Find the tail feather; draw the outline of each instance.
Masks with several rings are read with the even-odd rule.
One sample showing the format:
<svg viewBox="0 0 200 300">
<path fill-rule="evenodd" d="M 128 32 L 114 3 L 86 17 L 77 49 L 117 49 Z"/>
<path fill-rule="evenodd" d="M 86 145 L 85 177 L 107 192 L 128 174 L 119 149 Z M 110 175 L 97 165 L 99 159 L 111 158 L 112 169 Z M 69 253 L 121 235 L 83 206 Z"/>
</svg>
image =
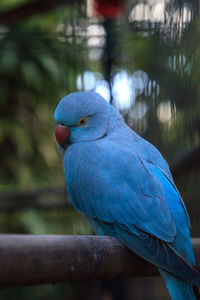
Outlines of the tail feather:
<svg viewBox="0 0 200 300">
<path fill-rule="evenodd" d="M 164 280 L 171 298 L 173 300 L 195 300 L 197 299 L 194 292 L 194 285 L 183 280 L 167 272 L 162 269 L 159 269 L 159 271 Z"/>
</svg>

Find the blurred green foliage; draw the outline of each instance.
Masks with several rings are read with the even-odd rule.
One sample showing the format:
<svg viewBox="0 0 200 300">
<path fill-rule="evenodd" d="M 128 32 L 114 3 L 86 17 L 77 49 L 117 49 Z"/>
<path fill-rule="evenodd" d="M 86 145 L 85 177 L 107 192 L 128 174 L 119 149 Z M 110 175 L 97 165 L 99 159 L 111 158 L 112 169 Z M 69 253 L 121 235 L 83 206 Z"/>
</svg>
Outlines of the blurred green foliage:
<svg viewBox="0 0 200 300">
<path fill-rule="evenodd" d="M 54 34 L 50 35 L 41 28 L 34 26 L 16 26 L 12 28 L 1 33 L 0 48 L 0 89 L 1 93 L 0 110 L 1 121 L 0 124 L 0 135 L 1 139 L 0 144 L 1 149 L 0 158 L 1 168 L 0 172 L 1 184 L 22 186 L 29 185 L 42 184 L 59 181 L 62 175 L 58 171 L 58 160 L 53 135 L 54 124 L 53 121 L 53 112 L 58 100 L 61 96 L 75 89 L 75 74 L 82 71 L 83 67 L 82 59 L 78 55 L 81 47 L 67 42 L 63 45 Z M 55 178 L 52 174 L 56 174 Z"/>
<path fill-rule="evenodd" d="M 54 135 L 54 128 L 53 113 L 58 101 L 62 96 L 75 90 L 76 75 L 84 71 L 84 55 L 79 54 L 86 52 L 85 41 L 83 40 L 78 44 L 74 33 L 71 34 L 72 43 L 67 40 L 62 32 L 57 32 L 57 25 L 64 22 L 70 23 L 77 14 L 76 9 L 72 8 L 70 12 L 66 9 L 58 9 L 52 13 L 48 13 L 43 16 L 30 19 L 25 23 L 9 27 L 0 26 L 0 166 L 0 184 L 1 190 L 6 189 L 20 189 L 41 186 L 64 185 L 64 174 L 61 160 L 57 151 Z M 8 213 L 0 212 L 0 229 L 2 233 L 62 234 L 78 234 L 91 233 L 89 226 L 74 210 L 64 210 L 36 211 L 32 209 Z M 76 285 L 65 284 L 65 285 L 5 289 L 0 291 L 0 299 L 71 299 L 77 289 Z M 26 1 L 0 1 L 2 9 L 11 8 L 18 4 Z"/>
</svg>

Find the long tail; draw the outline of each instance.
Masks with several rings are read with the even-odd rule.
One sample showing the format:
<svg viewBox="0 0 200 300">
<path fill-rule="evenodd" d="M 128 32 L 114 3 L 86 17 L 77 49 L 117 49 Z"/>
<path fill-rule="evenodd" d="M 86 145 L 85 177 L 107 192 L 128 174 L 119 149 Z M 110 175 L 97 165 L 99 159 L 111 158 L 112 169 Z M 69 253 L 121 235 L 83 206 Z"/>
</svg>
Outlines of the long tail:
<svg viewBox="0 0 200 300">
<path fill-rule="evenodd" d="M 194 288 L 193 284 L 186 282 L 171 274 L 161 269 L 159 269 L 159 271 L 164 280 L 172 300 L 195 300 L 197 299 L 194 292 Z"/>
</svg>

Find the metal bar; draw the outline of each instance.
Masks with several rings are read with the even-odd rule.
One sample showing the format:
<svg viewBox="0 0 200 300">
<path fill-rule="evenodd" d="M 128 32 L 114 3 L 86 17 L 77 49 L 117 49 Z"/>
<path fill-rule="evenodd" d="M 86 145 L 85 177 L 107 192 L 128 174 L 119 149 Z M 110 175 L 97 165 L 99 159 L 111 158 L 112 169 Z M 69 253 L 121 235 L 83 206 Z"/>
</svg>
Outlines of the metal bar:
<svg viewBox="0 0 200 300">
<path fill-rule="evenodd" d="M 0 286 L 23 285 L 29 285 L 49 283 L 56 283 L 68 281 L 82 281 L 94 279 L 107 279 L 124 277 L 151 276 L 159 275 L 156 267 L 140 258 L 129 250 L 118 241 L 113 238 L 105 236 L 89 236 L 35 235 L 0 235 Z M 199 253 L 200 247 L 200 239 L 193 239 L 194 248 L 196 253 Z M 197 265 L 200 265 L 200 257 L 198 254 L 197 259 Z"/>
</svg>

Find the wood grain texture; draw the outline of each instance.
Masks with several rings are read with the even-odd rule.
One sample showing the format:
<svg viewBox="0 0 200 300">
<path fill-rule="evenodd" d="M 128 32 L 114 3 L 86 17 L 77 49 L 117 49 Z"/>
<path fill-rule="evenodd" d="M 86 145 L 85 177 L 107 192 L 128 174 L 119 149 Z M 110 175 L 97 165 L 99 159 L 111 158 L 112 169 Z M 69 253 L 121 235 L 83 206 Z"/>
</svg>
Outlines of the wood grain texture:
<svg viewBox="0 0 200 300">
<path fill-rule="evenodd" d="M 0 286 L 21 285 L 29 285 L 49 283 L 53 284 L 68 281 L 82 281 L 96 279 L 107 279 L 124 277 L 151 276 L 159 275 L 156 267 L 140 258 L 129 250 L 118 241 L 113 238 L 105 236 L 85 236 L 43 235 L 0 235 Z M 200 239 L 193 239 L 194 248 L 197 255 L 200 251 Z M 200 255 L 197 258 L 197 265 L 200 265 Z"/>
</svg>

